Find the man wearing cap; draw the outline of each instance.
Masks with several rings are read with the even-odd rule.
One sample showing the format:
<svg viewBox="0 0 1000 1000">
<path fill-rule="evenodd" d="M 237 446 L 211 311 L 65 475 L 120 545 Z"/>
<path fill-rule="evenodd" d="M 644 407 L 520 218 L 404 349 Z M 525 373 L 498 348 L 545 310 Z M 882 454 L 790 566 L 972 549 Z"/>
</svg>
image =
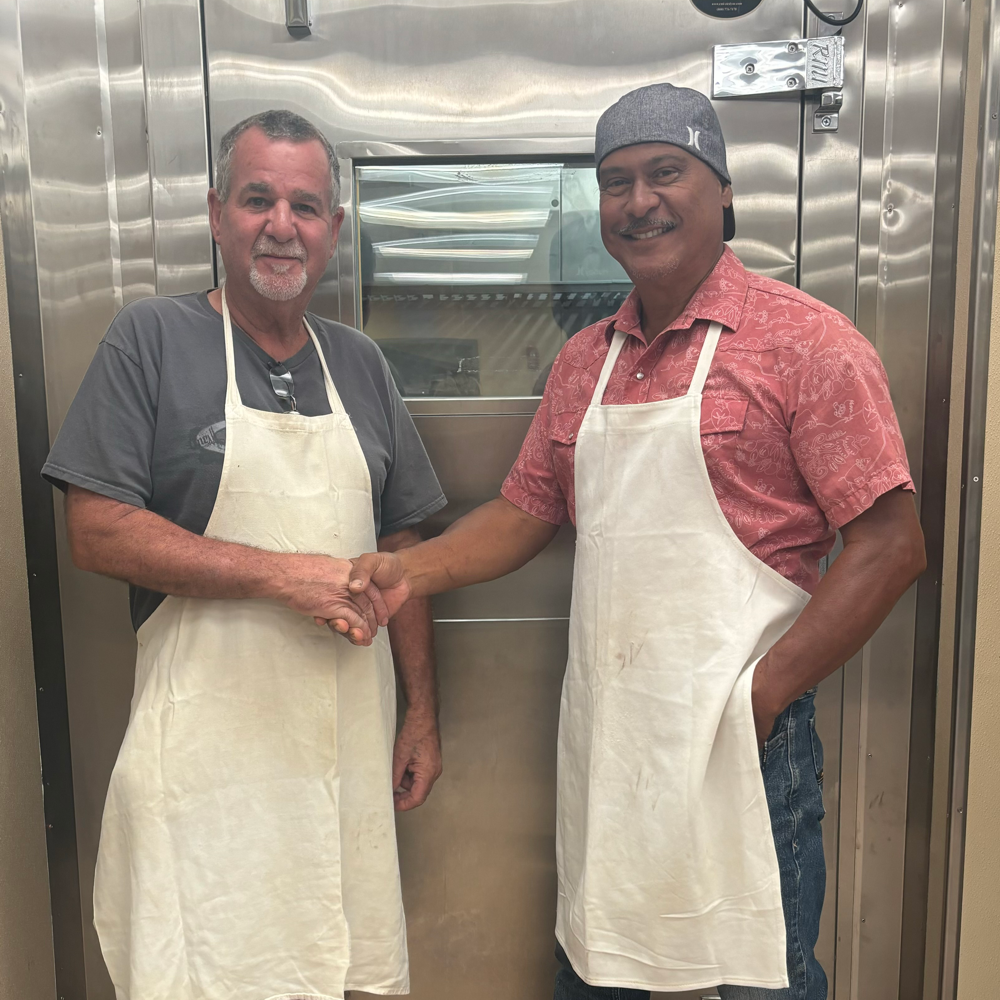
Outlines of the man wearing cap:
<svg viewBox="0 0 1000 1000">
<path fill-rule="evenodd" d="M 673 992 L 718 986 L 724 1000 L 825 1000 L 827 980 L 813 953 L 824 894 L 822 752 L 814 731 L 813 688 L 862 647 L 926 564 L 903 444 L 879 356 L 843 315 L 792 287 L 748 272 L 725 243 L 736 230 L 721 126 L 707 98 L 664 83 L 629 93 L 600 118 L 596 139 L 602 239 L 636 286 L 617 314 L 572 336 L 556 360 L 536 417 L 500 497 L 472 512 L 436 539 L 397 553 L 368 554 L 356 562 L 351 587 L 375 581 L 392 610 L 401 600 L 501 576 L 538 554 L 566 519 L 578 528 L 568 660 L 562 698 L 558 753 L 558 1000 L 646 1000 L 649 991 Z M 821 580 L 818 563 L 831 552 L 839 528 L 845 548 Z"/>
</svg>

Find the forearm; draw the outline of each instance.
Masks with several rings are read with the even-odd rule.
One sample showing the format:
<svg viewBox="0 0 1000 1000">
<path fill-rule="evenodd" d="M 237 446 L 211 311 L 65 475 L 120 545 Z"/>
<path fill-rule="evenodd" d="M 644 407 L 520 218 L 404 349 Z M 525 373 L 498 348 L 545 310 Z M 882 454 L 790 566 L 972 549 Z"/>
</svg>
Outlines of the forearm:
<svg viewBox="0 0 1000 1000">
<path fill-rule="evenodd" d="M 874 523 L 857 532 L 844 529 L 845 548 L 833 563 L 794 625 L 777 641 L 758 666 L 753 687 L 767 691 L 771 709 L 778 711 L 831 674 L 863 647 L 926 566 L 922 538 L 910 498 L 904 497 L 913 523 L 898 531 L 894 525 Z M 887 499 L 886 503 L 899 507 L 899 497 Z"/>
<path fill-rule="evenodd" d="M 427 715 L 431 719 L 437 719 L 438 705 L 432 613 L 429 597 L 415 597 L 406 602 L 388 624 L 388 633 L 394 661 L 409 712 Z M 378 547 L 380 551 L 393 551 L 398 553 L 420 543 L 420 536 L 414 529 L 408 529 L 381 539 Z"/>
<path fill-rule="evenodd" d="M 413 598 L 404 605 L 389 623 L 388 632 L 395 665 L 408 709 L 436 719 L 438 710 L 438 701 L 431 606 L 430 598 Z"/>
<path fill-rule="evenodd" d="M 282 554 L 199 536 L 147 510 L 101 498 L 71 488 L 67 501 L 67 515 L 73 560 L 80 568 L 125 581 L 144 588 L 176 596 L 203 598 L 247 598 L 279 596 L 282 574 Z"/>
<path fill-rule="evenodd" d="M 516 570 L 532 559 L 552 540 L 558 530 L 558 525 L 548 523 L 526 513 L 502 497 L 498 497 L 457 520 L 442 535 L 397 553 L 405 571 L 413 596 L 420 597 L 498 578 Z"/>
<path fill-rule="evenodd" d="M 152 512 L 71 488 L 67 501 L 67 516 L 72 553 L 75 564 L 83 569 L 126 581 L 134 585 L 176 596 L 210 598 L 277 597 L 280 554 L 199 536 Z"/>
</svg>

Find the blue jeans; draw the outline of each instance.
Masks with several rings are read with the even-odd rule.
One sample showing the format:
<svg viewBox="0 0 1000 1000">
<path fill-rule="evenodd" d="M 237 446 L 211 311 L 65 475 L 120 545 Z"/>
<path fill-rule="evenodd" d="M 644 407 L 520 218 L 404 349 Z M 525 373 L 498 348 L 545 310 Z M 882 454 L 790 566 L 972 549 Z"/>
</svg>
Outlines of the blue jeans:
<svg viewBox="0 0 1000 1000">
<path fill-rule="evenodd" d="M 760 757 L 779 867 L 786 931 L 789 988 L 775 990 L 723 985 L 717 987 L 722 1000 L 827 1000 L 827 979 L 814 954 L 824 896 L 826 875 L 821 826 L 824 810 L 822 798 L 823 755 L 821 743 L 815 731 L 814 691 L 793 702 L 779 717 Z M 556 955 L 562 967 L 556 976 L 554 1000 L 649 1000 L 649 992 L 629 988 L 589 986 L 575 974 L 562 948 L 557 946 Z"/>
</svg>

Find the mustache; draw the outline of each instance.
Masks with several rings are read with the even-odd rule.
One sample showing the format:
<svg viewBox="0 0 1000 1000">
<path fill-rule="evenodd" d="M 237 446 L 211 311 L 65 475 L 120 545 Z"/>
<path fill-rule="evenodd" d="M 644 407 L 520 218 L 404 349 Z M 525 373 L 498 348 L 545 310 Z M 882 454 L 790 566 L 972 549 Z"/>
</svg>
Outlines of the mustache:
<svg viewBox="0 0 1000 1000">
<path fill-rule="evenodd" d="M 254 259 L 263 255 L 289 259 L 295 259 L 304 264 L 309 256 L 303 244 L 297 239 L 286 243 L 282 243 L 269 236 L 260 236 L 253 246 L 251 253 Z"/>
<path fill-rule="evenodd" d="M 663 228 L 669 231 L 676 228 L 676 223 L 669 220 L 652 217 L 646 217 L 632 222 L 617 231 L 617 235 L 624 236 L 628 235 L 640 229 L 651 228 Z"/>
</svg>

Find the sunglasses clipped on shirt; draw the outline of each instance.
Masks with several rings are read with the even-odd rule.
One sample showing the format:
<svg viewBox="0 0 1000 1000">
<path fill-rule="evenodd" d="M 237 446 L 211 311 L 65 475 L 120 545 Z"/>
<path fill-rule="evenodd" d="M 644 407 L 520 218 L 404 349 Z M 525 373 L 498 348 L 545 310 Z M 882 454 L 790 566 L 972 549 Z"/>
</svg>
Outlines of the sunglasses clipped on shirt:
<svg viewBox="0 0 1000 1000">
<path fill-rule="evenodd" d="M 289 404 L 291 412 L 297 412 L 297 406 L 296 399 L 294 394 L 295 390 L 293 377 L 287 367 L 282 363 L 276 363 L 268 367 L 271 386 L 276 396 L 283 402 Z"/>
</svg>

